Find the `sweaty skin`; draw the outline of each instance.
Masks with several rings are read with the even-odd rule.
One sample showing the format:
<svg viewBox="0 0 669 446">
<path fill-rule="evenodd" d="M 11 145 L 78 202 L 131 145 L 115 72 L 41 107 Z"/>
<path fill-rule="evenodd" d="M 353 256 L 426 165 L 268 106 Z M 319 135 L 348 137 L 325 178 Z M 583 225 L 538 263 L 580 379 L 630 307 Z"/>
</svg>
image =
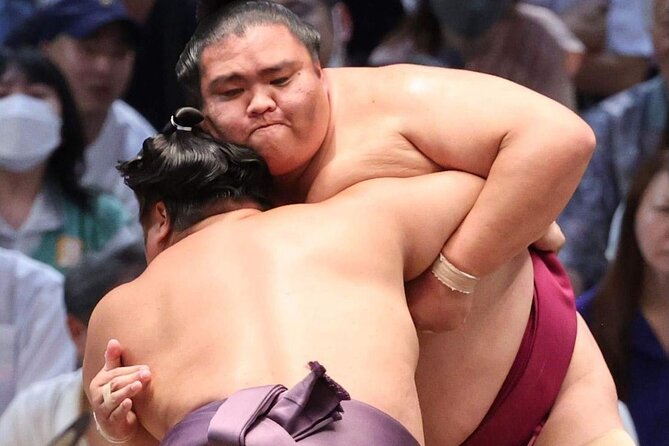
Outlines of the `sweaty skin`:
<svg viewBox="0 0 669 446">
<path fill-rule="evenodd" d="M 96 308 L 90 323 L 83 375 L 86 389 L 101 366 L 108 339 L 117 338 L 124 347 L 124 364 L 146 364 L 153 370 L 150 386 L 133 400 L 135 411 L 145 431 L 134 438 L 133 444 L 148 444 L 160 438 L 189 412 L 210 401 L 222 399 L 238 389 L 279 382 L 289 387 L 303 379 L 307 362 L 315 359 L 327 366 L 329 375 L 350 392 L 352 398 L 368 403 L 396 418 L 424 445 L 414 374 L 418 358 L 418 341 L 404 293 L 404 281 L 412 279 L 430 266 L 444 242 L 468 212 L 481 188 L 481 179 L 455 171 L 406 179 L 378 179 L 357 185 L 323 203 L 285 206 L 264 213 L 250 207 L 211 217 L 180 234 L 165 231 L 164 208 L 154 207 L 145 226 L 150 265 L 140 278 L 111 292 Z M 436 188 L 448 189 L 455 202 L 447 204 L 430 192 Z M 100 393 L 90 397 L 99 403 Z M 400 193 L 406 200 L 394 199 Z"/>
</svg>

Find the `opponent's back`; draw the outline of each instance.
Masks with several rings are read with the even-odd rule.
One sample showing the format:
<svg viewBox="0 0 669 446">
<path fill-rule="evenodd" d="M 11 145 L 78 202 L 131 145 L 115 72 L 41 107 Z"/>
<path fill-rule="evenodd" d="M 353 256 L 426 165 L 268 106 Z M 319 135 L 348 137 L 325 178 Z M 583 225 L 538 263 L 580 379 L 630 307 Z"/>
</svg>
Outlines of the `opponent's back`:
<svg viewBox="0 0 669 446">
<path fill-rule="evenodd" d="M 117 337 L 126 348 L 126 364 L 147 363 L 155 372 L 149 393 L 135 405 L 144 425 L 155 435 L 162 434 L 189 411 L 209 401 L 223 398 L 241 388 L 278 382 L 290 386 L 303 378 L 307 361 L 317 360 L 327 367 L 330 375 L 349 391 L 352 397 L 372 405 L 401 421 L 418 439 L 422 437 L 419 411 L 413 378 L 418 354 L 416 334 L 405 301 L 403 281 L 414 277 L 431 264 L 449 234 L 456 228 L 476 196 L 481 181 L 463 174 L 443 173 L 411 179 L 381 179 L 362 184 L 320 204 L 286 206 L 263 213 L 247 209 L 214 216 L 198 225 L 194 232 L 161 253 L 139 279 L 105 300 L 104 315 L 108 329 L 98 334 L 104 344 L 109 337 Z M 436 186 L 452 188 L 452 205 L 429 195 Z M 122 320 L 114 315 L 131 303 L 136 311 Z"/>
</svg>

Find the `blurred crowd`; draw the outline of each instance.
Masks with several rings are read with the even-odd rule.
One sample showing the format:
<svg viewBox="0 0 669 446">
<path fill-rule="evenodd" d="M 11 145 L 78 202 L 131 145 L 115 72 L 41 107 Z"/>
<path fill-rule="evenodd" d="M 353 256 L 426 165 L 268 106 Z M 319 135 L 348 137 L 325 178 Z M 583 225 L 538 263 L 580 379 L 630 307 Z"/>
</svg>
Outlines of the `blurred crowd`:
<svg viewBox="0 0 669 446">
<path fill-rule="evenodd" d="M 115 169 L 117 162 L 134 157 L 146 139 L 166 123 L 176 108 L 188 105 L 173 68 L 196 26 L 196 0 L 0 0 L 0 445 L 106 444 L 95 432 L 81 384 L 80 366 L 88 319 L 97 301 L 114 287 L 139 275 L 145 265 L 135 199 Z M 558 255 L 570 273 L 580 310 L 588 322 L 612 372 L 621 402 L 631 415 L 629 426 L 642 446 L 669 445 L 669 150 L 667 144 L 667 82 L 669 78 L 669 0 L 277 0 L 320 31 L 322 41 L 320 55 L 322 66 L 376 66 L 409 63 L 477 71 L 506 78 L 549 97 L 580 114 L 595 131 L 598 146 L 580 185 L 558 221 L 568 241 Z"/>
</svg>

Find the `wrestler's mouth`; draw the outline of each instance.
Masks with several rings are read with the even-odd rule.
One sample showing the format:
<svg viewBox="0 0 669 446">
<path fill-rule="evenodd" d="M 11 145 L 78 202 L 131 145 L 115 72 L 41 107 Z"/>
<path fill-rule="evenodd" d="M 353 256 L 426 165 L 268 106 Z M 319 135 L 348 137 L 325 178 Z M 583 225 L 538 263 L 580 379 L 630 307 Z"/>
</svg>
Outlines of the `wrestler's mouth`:
<svg viewBox="0 0 669 446">
<path fill-rule="evenodd" d="M 256 131 L 270 128 L 283 125 L 285 124 L 278 122 L 274 122 L 276 123 L 268 123 L 260 125 L 256 127 L 252 130 L 252 133 Z"/>
</svg>

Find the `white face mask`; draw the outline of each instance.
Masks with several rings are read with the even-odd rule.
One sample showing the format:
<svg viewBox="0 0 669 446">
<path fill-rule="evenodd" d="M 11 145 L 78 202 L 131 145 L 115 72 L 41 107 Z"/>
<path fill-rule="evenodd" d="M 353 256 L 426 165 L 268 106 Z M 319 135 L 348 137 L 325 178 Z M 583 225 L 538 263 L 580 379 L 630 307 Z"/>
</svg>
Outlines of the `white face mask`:
<svg viewBox="0 0 669 446">
<path fill-rule="evenodd" d="M 49 157 L 61 143 L 61 134 L 62 120 L 47 101 L 22 94 L 13 94 L 0 99 L 0 168 L 14 172 L 22 172 L 32 169 L 49 158 Z"/>
</svg>

